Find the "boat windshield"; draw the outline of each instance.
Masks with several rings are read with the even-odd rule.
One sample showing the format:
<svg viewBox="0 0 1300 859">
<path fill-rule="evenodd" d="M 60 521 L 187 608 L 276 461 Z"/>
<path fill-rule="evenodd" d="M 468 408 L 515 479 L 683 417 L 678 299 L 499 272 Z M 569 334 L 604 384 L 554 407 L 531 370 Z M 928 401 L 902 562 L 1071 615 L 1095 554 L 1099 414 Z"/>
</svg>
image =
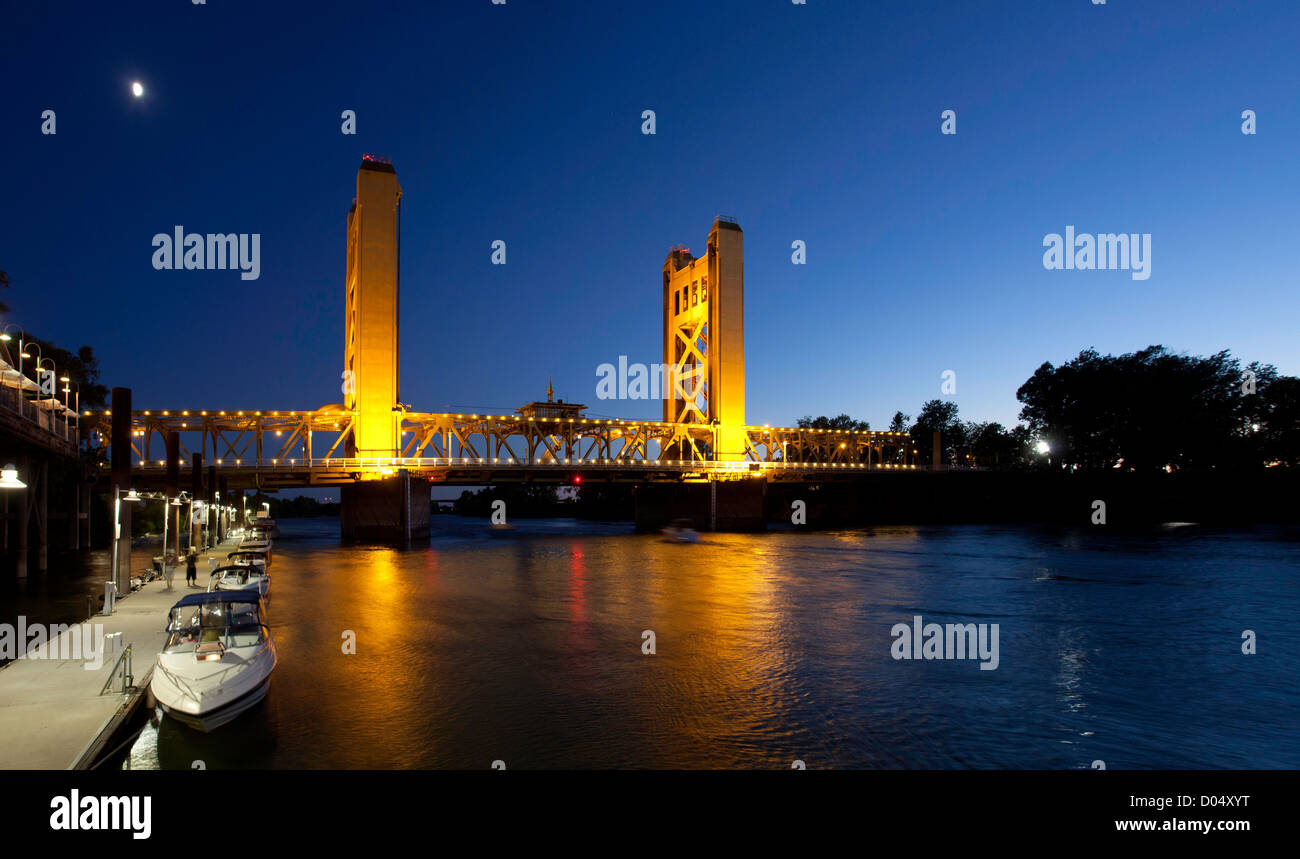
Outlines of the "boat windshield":
<svg viewBox="0 0 1300 859">
<path fill-rule="evenodd" d="M 220 567 L 213 571 L 212 577 L 232 584 L 247 585 L 251 579 L 255 580 L 261 578 L 262 574 L 261 569 L 255 566 L 242 565 Z"/>
<path fill-rule="evenodd" d="M 201 644 L 219 642 L 226 648 L 243 647 L 259 644 L 267 638 L 267 630 L 260 620 L 257 603 L 247 601 L 226 602 L 213 601 L 200 604 L 174 607 L 169 615 L 168 638 L 165 648 L 166 652 L 192 652 Z"/>
</svg>

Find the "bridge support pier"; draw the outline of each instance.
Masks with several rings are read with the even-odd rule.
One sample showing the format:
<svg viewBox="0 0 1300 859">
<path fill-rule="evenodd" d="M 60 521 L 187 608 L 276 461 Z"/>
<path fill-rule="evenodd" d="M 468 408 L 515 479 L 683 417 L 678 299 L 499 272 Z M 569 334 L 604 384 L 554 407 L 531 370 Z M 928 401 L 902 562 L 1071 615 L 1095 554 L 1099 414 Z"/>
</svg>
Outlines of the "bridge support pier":
<svg viewBox="0 0 1300 859">
<path fill-rule="evenodd" d="M 428 484 L 421 480 L 412 480 L 408 471 L 402 469 L 395 475 L 376 481 L 364 481 L 342 487 L 340 521 L 342 539 L 369 542 L 397 542 L 406 543 L 416 539 L 428 539 L 430 531 L 430 496 Z"/>
<path fill-rule="evenodd" d="M 651 484 L 639 486 L 635 493 L 636 525 L 637 531 L 652 531 L 660 529 L 676 519 L 689 519 L 696 530 L 748 532 L 766 530 L 765 502 L 768 483 L 760 479 L 670 484 Z"/>
</svg>

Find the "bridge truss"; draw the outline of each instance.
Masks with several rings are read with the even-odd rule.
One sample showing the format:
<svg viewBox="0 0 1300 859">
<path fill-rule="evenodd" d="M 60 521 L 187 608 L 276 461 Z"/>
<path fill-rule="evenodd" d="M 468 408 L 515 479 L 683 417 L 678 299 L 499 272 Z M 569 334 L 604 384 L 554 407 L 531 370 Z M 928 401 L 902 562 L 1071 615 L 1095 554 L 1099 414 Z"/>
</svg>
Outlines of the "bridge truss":
<svg viewBox="0 0 1300 859">
<path fill-rule="evenodd" d="M 515 415 L 394 412 L 394 421 L 400 428 L 400 457 L 347 457 L 348 444 L 355 427 L 355 414 L 337 405 L 310 411 L 202 410 L 137 411 L 132 413 L 132 471 L 142 477 L 165 475 L 166 434 L 177 433 L 182 474 L 190 466 L 192 453 L 202 454 L 204 466 L 215 465 L 234 487 L 329 486 L 381 478 L 402 468 L 436 482 L 472 484 L 518 480 L 568 481 L 579 472 L 595 479 L 668 481 L 734 479 L 762 476 L 770 480 L 808 480 L 875 470 L 918 468 L 907 433 L 839 431 L 781 427 L 746 427 L 745 460 L 714 461 L 719 427 L 710 424 L 586 418 L 525 418 Z M 85 412 L 82 425 L 91 445 L 106 450 L 111 433 L 111 411 Z"/>
</svg>

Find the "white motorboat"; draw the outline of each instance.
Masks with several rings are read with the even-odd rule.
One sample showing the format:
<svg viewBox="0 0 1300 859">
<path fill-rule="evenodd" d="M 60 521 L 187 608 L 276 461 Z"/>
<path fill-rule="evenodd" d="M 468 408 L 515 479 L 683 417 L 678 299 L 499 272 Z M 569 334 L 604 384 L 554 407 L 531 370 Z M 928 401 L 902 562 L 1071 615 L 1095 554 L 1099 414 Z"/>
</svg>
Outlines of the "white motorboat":
<svg viewBox="0 0 1300 859">
<path fill-rule="evenodd" d="M 214 569 L 210 575 L 208 591 L 212 592 L 220 590 L 230 591 L 247 590 L 256 590 L 264 600 L 269 600 L 270 577 L 264 566 L 256 564 L 228 564 Z"/>
<path fill-rule="evenodd" d="M 272 554 L 270 547 L 251 548 L 242 546 L 237 549 L 228 553 L 227 558 L 228 565 L 249 566 L 258 566 L 264 570 L 268 569 L 271 563 Z"/>
<path fill-rule="evenodd" d="M 165 713 L 180 722 L 204 732 L 223 726 L 264 699 L 278 658 L 276 647 L 264 620 L 265 609 L 257 590 L 217 591 L 187 595 L 173 606 L 169 615 L 167 642 L 154 667 L 150 689 Z"/>
</svg>

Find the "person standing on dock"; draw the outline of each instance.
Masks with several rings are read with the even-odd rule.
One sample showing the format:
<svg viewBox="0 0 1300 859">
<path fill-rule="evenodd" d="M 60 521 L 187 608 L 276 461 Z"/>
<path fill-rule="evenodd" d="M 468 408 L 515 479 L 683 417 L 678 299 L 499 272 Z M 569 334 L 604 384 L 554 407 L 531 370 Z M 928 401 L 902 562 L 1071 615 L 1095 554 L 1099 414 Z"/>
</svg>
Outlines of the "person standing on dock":
<svg viewBox="0 0 1300 859">
<path fill-rule="evenodd" d="M 192 548 L 187 555 L 187 571 L 186 576 L 187 586 L 197 586 L 197 577 L 196 558 L 197 554 Z"/>
<path fill-rule="evenodd" d="M 167 563 L 168 558 L 164 546 L 164 553 L 162 563 L 164 573 L 165 589 L 169 591 L 173 590 L 173 583 L 175 566 Z"/>
</svg>

